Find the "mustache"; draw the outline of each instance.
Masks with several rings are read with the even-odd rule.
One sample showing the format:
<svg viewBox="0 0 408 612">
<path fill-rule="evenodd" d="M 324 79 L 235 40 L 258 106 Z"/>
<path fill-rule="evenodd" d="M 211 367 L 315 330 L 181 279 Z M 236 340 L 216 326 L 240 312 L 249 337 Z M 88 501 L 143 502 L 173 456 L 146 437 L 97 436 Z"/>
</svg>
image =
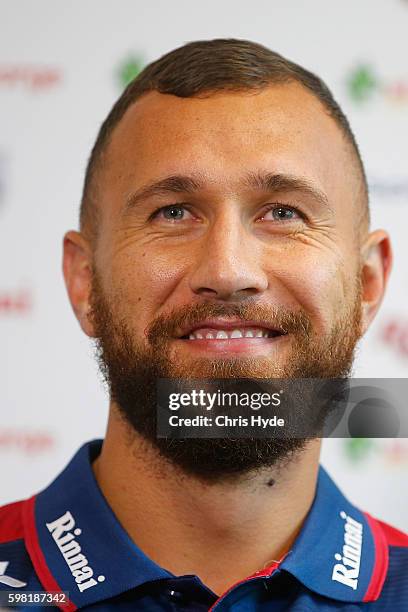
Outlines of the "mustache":
<svg viewBox="0 0 408 612">
<path fill-rule="evenodd" d="M 146 335 L 149 342 L 153 344 L 167 338 L 178 336 L 181 329 L 199 324 L 206 318 L 226 317 L 239 318 L 245 321 L 251 321 L 260 325 L 278 329 L 285 333 L 301 334 L 305 337 L 310 337 L 312 330 L 312 323 L 304 310 L 291 310 L 281 306 L 256 303 L 233 304 L 205 302 L 180 307 L 158 317 L 146 328 Z"/>
</svg>

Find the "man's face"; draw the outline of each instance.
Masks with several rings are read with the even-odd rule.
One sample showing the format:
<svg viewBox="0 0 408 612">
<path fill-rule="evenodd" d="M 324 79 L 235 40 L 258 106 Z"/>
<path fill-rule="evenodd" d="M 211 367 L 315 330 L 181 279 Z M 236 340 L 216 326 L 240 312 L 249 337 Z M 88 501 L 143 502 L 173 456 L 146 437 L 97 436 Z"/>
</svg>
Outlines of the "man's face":
<svg viewBox="0 0 408 612">
<path fill-rule="evenodd" d="M 160 376 L 229 377 L 344 376 L 350 369 L 354 347 L 361 331 L 359 224 L 361 216 L 358 179 L 350 149 L 338 127 L 312 95 L 295 83 L 248 93 L 222 93 L 202 98 L 183 98 L 151 92 L 134 104 L 116 127 L 106 153 L 98 184 L 98 204 L 101 215 L 94 265 L 92 304 L 95 335 L 100 339 L 115 398 L 137 429 L 140 384 L 153 373 Z M 139 388 L 128 382 L 131 377 L 139 379 Z"/>
<path fill-rule="evenodd" d="M 116 316 L 124 320 L 135 341 L 148 349 L 148 328 L 159 318 L 208 303 L 220 306 L 252 306 L 269 311 L 305 313 L 316 337 L 324 339 L 345 312 L 354 306 L 359 268 L 358 222 L 361 212 L 356 201 L 357 181 L 349 150 L 340 131 L 315 98 L 298 85 L 287 85 L 249 94 L 218 94 L 204 99 L 186 98 L 150 93 L 133 105 L 114 131 L 98 191 L 102 220 L 95 262 L 103 290 Z M 208 320 L 183 323 L 167 340 L 168 358 L 177 370 L 178 363 L 194 364 L 197 359 L 212 361 L 250 357 L 282 369 L 290 364 L 294 338 L 289 334 L 271 338 L 198 339 L 234 330 L 274 336 L 274 320 L 262 322 L 262 314 L 245 330 L 238 321 Z M 169 177 L 188 177 L 184 191 L 182 181 L 173 178 L 164 190 L 155 189 L 150 196 L 135 199 L 145 187 Z M 305 182 L 316 194 L 301 186 Z M 188 339 L 192 331 L 196 339 Z"/>
</svg>

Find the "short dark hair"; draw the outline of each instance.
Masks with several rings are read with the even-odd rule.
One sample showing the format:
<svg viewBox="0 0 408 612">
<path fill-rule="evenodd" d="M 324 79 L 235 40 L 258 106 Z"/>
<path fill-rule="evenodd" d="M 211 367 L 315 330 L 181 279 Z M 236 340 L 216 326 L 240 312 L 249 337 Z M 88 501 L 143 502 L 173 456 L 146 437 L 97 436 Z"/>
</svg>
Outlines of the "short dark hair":
<svg viewBox="0 0 408 612">
<path fill-rule="evenodd" d="M 153 91 L 183 97 L 203 96 L 226 90 L 235 92 L 262 89 L 273 84 L 283 84 L 293 82 L 298 82 L 311 92 L 321 103 L 343 132 L 355 155 L 360 174 L 363 199 L 363 214 L 368 222 L 368 187 L 362 159 L 354 136 L 348 121 L 326 84 L 313 73 L 260 44 L 245 40 L 231 39 L 216 39 L 188 43 L 166 54 L 159 59 L 149 64 L 126 88 L 109 113 L 102 125 L 90 155 L 86 171 L 80 211 L 80 229 L 87 229 L 92 237 L 96 235 L 98 210 L 95 201 L 97 197 L 96 176 L 105 149 L 115 128 L 129 107 L 146 92 Z"/>
</svg>

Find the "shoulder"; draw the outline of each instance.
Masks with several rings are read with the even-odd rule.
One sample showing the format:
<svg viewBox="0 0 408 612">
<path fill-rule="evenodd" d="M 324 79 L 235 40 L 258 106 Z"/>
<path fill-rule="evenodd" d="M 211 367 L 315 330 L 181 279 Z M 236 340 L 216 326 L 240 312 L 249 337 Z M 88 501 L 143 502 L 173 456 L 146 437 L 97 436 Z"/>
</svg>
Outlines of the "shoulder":
<svg viewBox="0 0 408 612">
<path fill-rule="evenodd" d="M 399 577 L 404 578 L 407 596 L 407 610 L 408 608 L 408 534 L 401 531 L 382 521 L 377 520 L 376 523 L 383 535 L 387 544 L 389 556 L 389 565 L 387 578 L 394 580 L 398 580 Z"/>
<path fill-rule="evenodd" d="M 408 534 L 407 534 L 380 520 L 372 518 L 370 515 L 366 515 L 370 523 L 374 538 L 378 542 L 383 542 L 382 550 L 384 551 L 382 559 L 379 559 L 380 565 L 383 564 L 386 570 L 385 575 L 385 579 L 379 600 L 384 610 L 393 605 L 395 610 L 408 610 Z"/>
<path fill-rule="evenodd" d="M 391 547 L 398 547 L 408 549 L 408 534 L 407 534 L 384 522 L 377 519 L 371 519 L 376 523 L 378 527 L 383 533 L 387 543 Z"/>
<path fill-rule="evenodd" d="M 40 585 L 28 552 L 25 543 L 25 533 L 24 520 L 23 516 L 27 502 L 25 501 L 19 501 L 0 507 L 0 589 L 21 588 L 29 587 L 33 590 L 38 590 Z"/>
<path fill-rule="evenodd" d="M 22 515 L 24 501 L 17 501 L 17 502 L 11 503 L 4 506 L 0 507 L 0 546 L 1 544 L 20 539 L 24 537 L 24 531 Z"/>
</svg>

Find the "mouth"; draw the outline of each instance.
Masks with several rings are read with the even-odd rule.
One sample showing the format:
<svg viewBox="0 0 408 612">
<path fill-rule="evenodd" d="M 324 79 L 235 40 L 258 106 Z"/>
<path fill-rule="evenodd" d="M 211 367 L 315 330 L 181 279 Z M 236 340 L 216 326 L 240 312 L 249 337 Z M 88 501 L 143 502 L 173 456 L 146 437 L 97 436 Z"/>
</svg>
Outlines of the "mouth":
<svg viewBox="0 0 408 612">
<path fill-rule="evenodd" d="M 275 337 L 280 334 L 274 331 L 256 327 L 246 328 L 235 328 L 232 330 L 227 329 L 205 328 L 201 328 L 196 331 L 189 333 L 188 338 L 190 340 L 223 340 L 247 338 L 266 338 Z M 187 340 L 187 337 L 182 338 Z"/>
<path fill-rule="evenodd" d="M 274 359 L 281 355 L 280 350 L 281 345 L 290 335 L 286 330 L 273 326 L 266 321 L 245 320 L 235 317 L 216 317 L 209 319 L 204 319 L 192 325 L 181 328 L 174 339 L 179 350 L 193 356 L 216 359 L 217 357 L 228 358 L 235 357 L 270 358 Z"/>
<path fill-rule="evenodd" d="M 214 319 L 203 321 L 188 329 L 183 330 L 177 339 L 193 341 L 227 341 L 254 340 L 275 338 L 287 334 L 284 330 L 270 327 L 268 324 L 251 321 L 245 321 L 237 319 Z"/>
</svg>

